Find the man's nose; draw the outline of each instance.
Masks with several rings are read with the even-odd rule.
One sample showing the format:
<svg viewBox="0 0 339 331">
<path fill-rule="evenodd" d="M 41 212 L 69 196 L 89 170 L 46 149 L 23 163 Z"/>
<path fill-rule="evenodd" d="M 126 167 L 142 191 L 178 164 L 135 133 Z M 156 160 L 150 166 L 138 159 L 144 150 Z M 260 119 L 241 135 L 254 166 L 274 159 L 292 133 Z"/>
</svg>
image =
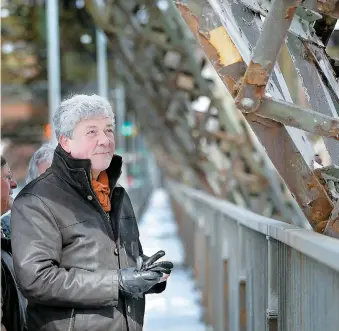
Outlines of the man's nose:
<svg viewBox="0 0 339 331">
<path fill-rule="evenodd" d="M 104 131 L 101 131 L 98 138 L 98 143 L 99 145 L 108 146 L 109 144 L 109 139 Z"/>
</svg>

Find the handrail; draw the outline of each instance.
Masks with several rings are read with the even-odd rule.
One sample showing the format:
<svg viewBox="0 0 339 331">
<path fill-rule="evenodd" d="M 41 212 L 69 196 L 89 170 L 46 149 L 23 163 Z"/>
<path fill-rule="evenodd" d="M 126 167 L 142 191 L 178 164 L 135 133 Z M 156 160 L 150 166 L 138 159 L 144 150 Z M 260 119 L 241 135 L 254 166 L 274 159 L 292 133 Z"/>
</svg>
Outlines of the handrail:
<svg viewBox="0 0 339 331">
<path fill-rule="evenodd" d="M 231 203 L 173 181 L 167 181 L 167 187 L 171 197 L 178 224 L 179 233 L 185 245 L 186 253 L 186 262 L 194 268 L 194 274 L 202 294 L 202 304 L 205 308 L 205 322 L 212 326 L 214 331 L 241 331 L 246 330 L 257 331 L 316 331 L 320 330 L 338 331 L 339 315 L 336 310 L 339 305 L 339 241 L 303 228 L 259 215 Z"/>
<path fill-rule="evenodd" d="M 181 191 L 193 198 L 211 206 L 216 211 L 218 211 L 241 224 L 251 229 L 273 238 L 281 242 L 324 264 L 339 272 L 339 240 L 334 238 L 328 237 L 306 229 L 300 228 L 296 226 L 266 217 L 240 207 L 227 201 L 216 198 L 202 191 L 196 190 L 177 182 L 168 181 L 168 185 L 176 191 Z"/>
</svg>

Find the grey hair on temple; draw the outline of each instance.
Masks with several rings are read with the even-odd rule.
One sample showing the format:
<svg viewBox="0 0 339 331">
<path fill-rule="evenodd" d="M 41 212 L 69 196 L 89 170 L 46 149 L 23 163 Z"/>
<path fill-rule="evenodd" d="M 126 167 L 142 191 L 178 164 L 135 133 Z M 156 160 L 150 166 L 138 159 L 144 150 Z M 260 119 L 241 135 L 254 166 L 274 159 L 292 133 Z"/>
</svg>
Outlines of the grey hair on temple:
<svg viewBox="0 0 339 331">
<path fill-rule="evenodd" d="M 51 164 L 52 162 L 55 149 L 56 146 L 52 143 L 50 142 L 42 145 L 33 155 L 29 163 L 28 170 L 28 174 L 26 180 L 27 184 L 39 176 L 40 174 L 38 167 L 38 165 L 43 163 L 47 163 Z"/>
<path fill-rule="evenodd" d="M 94 94 L 92 95 L 74 95 L 67 99 L 63 100 L 58 108 L 57 108 L 53 118 L 54 127 L 57 140 L 59 141 L 60 137 L 64 136 L 68 138 L 72 138 L 75 127 L 81 120 L 97 118 L 98 117 L 108 117 L 112 119 L 112 124 L 114 129 L 115 123 L 114 114 L 111 106 L 107 99 Z"/>
</svg>

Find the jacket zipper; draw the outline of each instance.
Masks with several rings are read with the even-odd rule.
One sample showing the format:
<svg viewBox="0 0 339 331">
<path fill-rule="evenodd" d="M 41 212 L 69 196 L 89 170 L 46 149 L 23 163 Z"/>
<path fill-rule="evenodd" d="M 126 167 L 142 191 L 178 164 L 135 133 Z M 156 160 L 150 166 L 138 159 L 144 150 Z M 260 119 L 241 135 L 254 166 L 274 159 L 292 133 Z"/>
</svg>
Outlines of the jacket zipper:
<svg viewBox="0 0 339 331">
<path fill-rule="evenodd" d="M 89 187 L 93 197 L 94 197 L 100 206 L 100 207 L 104 214 L 110 229 L 114 239 L 114 235 L 113 230 L 111 225 L 111 221 L 109 216 L 103 208 L 100 203 L 94 191 L 93 190 L 91 185 L 88 179 L 86 172 L 85 171 L 85 176 Z M 74 313 L 74 309 L 72 309 L 70 322 L 67 331 L 73 331 L 74 327 L 75 317 Z M 110 202 L 111 200 L 115 186 L 114 186 L 110 193 Z M 119 262 L 120 260 L 120 258 L 118 255 Z M 114 312 L 114 307 L 113 309 L 113 314 Z M 119 263 L 120 266 L 120 261 Z"/>
<path fill-rule="evenodd" d="M 74 330 L 75 318 L 75 309 L 72 309 L 71 314 L 69 325 L 67 329 L 67 331 L 72 331 Z"/>
</svg>

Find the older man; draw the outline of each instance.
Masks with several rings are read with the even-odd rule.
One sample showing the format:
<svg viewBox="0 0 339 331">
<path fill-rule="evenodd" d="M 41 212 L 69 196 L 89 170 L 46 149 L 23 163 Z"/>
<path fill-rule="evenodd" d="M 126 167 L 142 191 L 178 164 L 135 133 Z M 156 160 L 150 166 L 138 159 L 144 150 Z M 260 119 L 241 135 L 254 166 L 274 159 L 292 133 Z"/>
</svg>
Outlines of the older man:
<svg viewBox="0 0 339 331">
<path fill-rule="evenodd" d="M 25 330 L 25 309 L 26 303 L 16 285 L 16 281 L 13 266 L 10 239 L 5 236 L 1 230 L 1 313 L 1 331 L 7 330 L 20 331 Z M 13 199 L 11 195 L 13 191 L 17 186 L 5 158 L 1 155 L 1 216 L 12 208 Z"/>
<path fill-rule="evenodd" d="M 62 102 L 54 115 L 54 124 L 59 144 L 56 149 L 52 165 L 44 174 L 27 185 L 19 194 L 14 203 L 12 214 L 12 243 L 14 264 L 19 284 L 28 301 L 28 330 L 45 330 L 138 331 L 142 330 L 146 293 L 159 293 L 165 289 L 166 282 L 161 282 L 163 275 L 169 274 L 173 265 L 169 262 L 154 262 L 165 253 L 159 252 L 149 259 L 143 255 L 137 226 L 131 202 L 125 190 L 116 184 L 121 173 L 122 158 L 114 154 L 115 149 L 114 132 L 114 115 L 108 101 L 98 96 L 76 95 Z"/>
</svg>

